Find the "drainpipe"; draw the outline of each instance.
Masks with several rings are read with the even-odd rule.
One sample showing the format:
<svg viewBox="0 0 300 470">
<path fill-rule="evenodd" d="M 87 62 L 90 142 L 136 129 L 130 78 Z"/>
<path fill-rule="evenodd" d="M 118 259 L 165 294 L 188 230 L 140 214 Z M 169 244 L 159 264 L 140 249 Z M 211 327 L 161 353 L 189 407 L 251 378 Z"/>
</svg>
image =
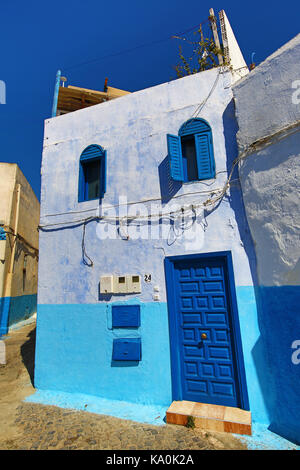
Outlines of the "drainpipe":
<svg viewBox="0 0 300 470">
<path fill-rule="evenodd" d="M 56 76 L 55 86 L 54 93 L 53 102 L 52 113 L 51 117 L 55 117 L 57 112 L 57 106 L 59 90 L 61 77 L 61 72 L 62 71 L 58 70 Z"/>
<path fill-rule="evenodd" d="M 6 271 L 5 258 L 6 248 L 8 241 L 7 236 L 5 240 L 1 240 L 0 243 L 0 364 L 4 364 L 6 362 L 1 362 L 1 343 L 5 353 L 5 346 L 1 339 L 2 334 L 7 334 L 7 327 L 6 329 L 7 322 L 7 299 L 4 298 L 5 292 L 5 285 Z"/>
<path fill-rule="evenodd" d="M 13 231 L 14 235 L 14 240 L 10 263 L 9 273 L 13 275 L 14 267 L 14 260 L 16 248 L 17 240 L 18 229 L 19 219 L 20 198 L 21 194 L 21 185 L 17 183 L 16 195 L 16 199 L 17 199 L 16 203 L 16 207 L 15 220 Z"/>
<path fill-rule="evenodd" d="M 15 254 L 17 242 L 17 238 L 19 219 L 20 198 L 21 194 L 21 184 L 16 184 L 16 205 L 14 223 L 14 227 L 12 227 L 13 234 L 11 255 L 9 263 L 9 266 L 3 281 L 4 284 L 3 289 L 4 296 L 1 300 L 1 309 L 0 336 L 7 333 L 8 329 L 8 325 L 10 305 L 10 301 L 12 290 L 12 284 Z"/>
</svg>

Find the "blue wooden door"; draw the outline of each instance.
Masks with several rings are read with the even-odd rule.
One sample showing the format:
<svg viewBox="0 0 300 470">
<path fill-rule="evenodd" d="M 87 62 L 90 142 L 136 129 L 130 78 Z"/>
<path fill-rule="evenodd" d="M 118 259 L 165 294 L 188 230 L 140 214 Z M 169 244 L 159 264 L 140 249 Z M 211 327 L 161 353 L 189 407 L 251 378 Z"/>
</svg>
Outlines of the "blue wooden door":
<svg viewBox="0 0 300 470">
<path fill-rule="evenodd" d="M 222 257 L 198 259 L 191 259 L 181 259 L 173 262 L 172 285 L 167 288 L 173 294 L 172 305 L 173 313 L 169 320 L 175 322 L 172 328 L 173 334 L 171 338 L 172 354 L 172 361 L 178 362 L 176 367 L 180 399 L 198 402 L 237 407 L 241 406 L 240 389 L 236 357 L 236 349 L 233 343 L 233 324 L 232 313 L 229 298 L 229 280 L 227 273 L 226 258 Z M 170 279 L 166 282 L 170 284 Z"/>
</svg>

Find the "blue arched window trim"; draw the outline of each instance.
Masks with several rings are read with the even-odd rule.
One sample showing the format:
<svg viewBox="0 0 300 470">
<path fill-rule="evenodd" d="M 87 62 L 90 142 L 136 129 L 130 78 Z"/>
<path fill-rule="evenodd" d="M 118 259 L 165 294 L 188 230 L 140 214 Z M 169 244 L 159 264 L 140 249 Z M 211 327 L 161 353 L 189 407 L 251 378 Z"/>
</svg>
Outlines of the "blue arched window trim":
<svg viewBox="0 0 300 470">
<path fill-rule="evenodd" d="M 96 199 L 102 199 L 106 190 L 106 151 L 100 145 L 92 144 L 85 148 L 80 157 L 79 166 L 79 177 L 78 200 L 80 202 Z"/>
<path fill-rule="evenodd" d="M 212 134 L 211 128 L 208 122 L 201 118 L 194 118 L 187 121 L 180 127 L 178 136 L 169 134 L 167 135 L 168 149 L 171 176 L 174 180 L 183 182 L 199 180 L 210 179 L 215 177 L 215 162 L 214 158 Z M 194 151 L 194 175 L 188 177 L 186 167 L 186 161 L 184 153 L 185 151 L 185 145 L 188 140 Z"/>
</svg>

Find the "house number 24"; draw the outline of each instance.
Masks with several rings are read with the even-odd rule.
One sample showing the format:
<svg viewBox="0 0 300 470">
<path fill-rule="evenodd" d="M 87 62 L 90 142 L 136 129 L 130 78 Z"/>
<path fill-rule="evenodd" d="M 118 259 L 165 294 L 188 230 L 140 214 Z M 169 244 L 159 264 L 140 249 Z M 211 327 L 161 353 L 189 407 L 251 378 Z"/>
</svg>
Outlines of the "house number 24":
<svg viewBox="0 0 300 470">
<path fill-rule="evenodd" d="M 152 282 L 151 281 L 151 274 L 145 274 L 144 277 L 144 281 L 148 283 Z"/>
</svg>

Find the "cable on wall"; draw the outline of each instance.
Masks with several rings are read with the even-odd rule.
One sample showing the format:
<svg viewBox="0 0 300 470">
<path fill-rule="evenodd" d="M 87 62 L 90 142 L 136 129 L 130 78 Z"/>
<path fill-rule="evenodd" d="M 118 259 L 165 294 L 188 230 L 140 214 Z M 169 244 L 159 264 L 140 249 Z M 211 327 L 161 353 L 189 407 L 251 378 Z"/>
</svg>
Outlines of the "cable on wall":
<svg viewBox="0 0 300 470">
<path fill-rule="evenodd" d="M 86 221 L 83 225 L 82 243 L 82 258 L 83 264 L 89 267 L 92 267 L 94 263 L 93 262 L 89 256 L 87 255 L 85 247 L 85 239 L 86 223 L 87 223 Z"/>
<path fill-rule="evenodd" d="M 5 232 L 6 234 L 11 235 L 15 237 L 15 239 L 14 244 L 18 238 L 23 244 L 24 244 L 28 246 L 34 253 L 33 255 L 29 250 L 26 250 L 27 253 L 34 257 L 38 258 L 38 256 L 39 250 L 29 243 L 25 238 L 18 234 L 14 233 L 12 227 L 8 226 L 7 226 L 4 224 L 0 224 L 5 230 L 6 228 Z"/>
</svg>

